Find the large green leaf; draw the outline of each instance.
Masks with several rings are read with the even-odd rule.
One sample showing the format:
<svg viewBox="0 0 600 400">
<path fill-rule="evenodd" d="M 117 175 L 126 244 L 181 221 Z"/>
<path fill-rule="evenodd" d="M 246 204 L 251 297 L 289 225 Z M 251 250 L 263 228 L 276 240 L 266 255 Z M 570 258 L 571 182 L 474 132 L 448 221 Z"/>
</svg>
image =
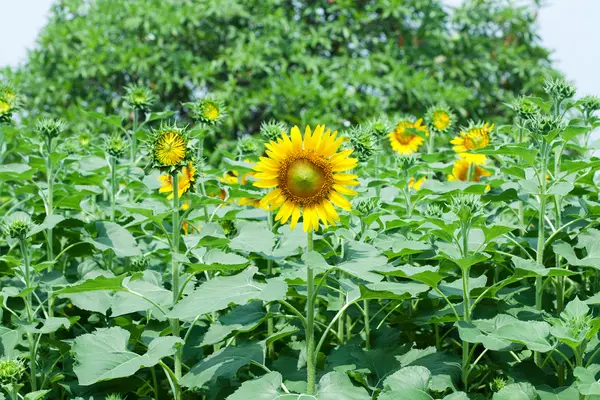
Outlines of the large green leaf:
<svg viewBox="0 0 600 400">
<path fill-rule="evenodd" d="M 78 378 L 80 385 L 85 386 L 91 385 L 97 382 L 130 376 L 143 367 L 150 367 L 155 365 L 163 358 L 173 355 L 176 350 L 176 346 L 182 344 L 182 340 L 174 337 L 159 337 L 150 342 L 147 353 L 141 356 L 127 349 L 130 332 L 118 327 L 98 328 L 95 332 L 79 336 L 73 341 L 72 350 L 77 363 L 74 367 L 74 371 Z"/>
<path fill-rule="evenodd" d="M 250 253 L 251 252 L 267 254 L 270 254 L 275 244 L 275 236 L 268 228 L 265 224 L 242 221 L 237 225 L 238 231 L 238 235 L 231 240 L 229 247 L 233 250 Z"/>
<path fill-rule="evenodd" d="M 299 400 L 306 397 L 301 395 L 293 394 L 286 394 L 281 390 L 282 380 L 281 374 L 277 372 L 270 372 L 257 379 L 244 382 L 236 392 L 226 398 L 229 400 Z"/>
<path fill-rule="evenodd" d="M 317 398 L 320 400 L 369 400 L 372 398 L 365 389 L 361 387 L 354 386 L 346 373 L 342 372 L 329 372 L 320 379 L 318 386 Z"/>
<path fill-rule="evenodd" d="M 124 257 L 129 257 L 141 255 L 141 253 L 135 239 L 131 234 L 131 233 L 121 226 L 115 223 L 114 222 L 96 222 L 97 238 L 88 241 L 102 252 L 110 249 L 114 251 L 117 256 Z"/>
</svg>

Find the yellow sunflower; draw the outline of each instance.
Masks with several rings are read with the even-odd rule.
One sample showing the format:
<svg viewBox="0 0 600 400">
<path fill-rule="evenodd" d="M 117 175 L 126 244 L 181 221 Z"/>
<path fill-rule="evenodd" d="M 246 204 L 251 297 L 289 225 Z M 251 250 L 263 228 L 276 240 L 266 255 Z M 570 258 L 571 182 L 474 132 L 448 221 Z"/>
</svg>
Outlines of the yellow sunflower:
<svg viewBox="0 0 600 400">
<path fill-rule="evenodd" d="M 195 180 L 196 169 L 191 162 L 186 166 L 184 166 L 178 174 L 178 197 L 181 198 L 183 194 L 187 192 L 190 188 Z M 163 175 L 158 178 L 162 183 L 161 187 L 159 190 L 160 193 L 169 193 L 168 199 L 173 199 L 173 189 L 172 176 L 169 174 Z"/>
<path fill-rule="evenodd" d="M 319 218 L 325 226 L 335 225 L 339 218 L 334 205 L 346 210 L 351 210 L 351 204 L 343 195 L 356 195 L 355 191 L 347 187 L 359 185 L 356 175 L 342 172 L 353 169 L 357 164 L 357 159 L 349 158 L 353 150 L 337 151 L 345 138 L 337 136 L 337 131 L 332 133 L 322 125 L 318 125 L 313 133 L 308 125 L 303 136 L 297 126 L 292 128 L 290 137 L 284 132 L 280 138 L 265 145 L 268 157 L 261 157 L 259 162 L 253 169 L 259 172 L 254 176 L 258 179 L 254 184 L 258 188 L 274 189 L 261 200 L 261 205 L 274 209 L 281 207 L 275 218 L 283 224 L 291 218 L 291 229 L 294 229 L 302 214 L 304 231 L 319 230 Z"/>
<path fill-rule="evenodd" d="M 453 168 L 452 173 L 448 178 L 449 181 L 470 181 L 479 182 L 482 177 L 489 176 L 492 174 L 478 165 L 466 159 L 460 159 L 455 161 Z"/>
<path fill-rule="evenodd" d="M 490 142 L 489 133 L 493 130 L 494 126 L 493 124 L 486 123 L 482 125 L 481 124 L 472 126 L 460 132 L 460 137 L 456 137 L 450 142 L 455 145 L 453 149 L 458 153 L 460 157 L 466 160 L 480 165 L 485 163 L 486 156 L 482 154 L 473 154 L 469 153 L 470 150 L 474 150 L 484 148 L 488 146 Z"/>
<path fill-rule="evenodd" d="M 161 167 L 171 167 L 176 166 L 183 162 L 186 158 L 187 146 L 186 140 L 183 134 L 183 131 L 175 128 L 171 129 L 167 129 L 157 134 L 153 148 L 153 154 L 155 162 Z"/>
<path fill-rule="evenodd" d="M 416 181 L 414 177 L 411 177 L 408 184 L 408 188 L 411 189 L 420 190 L 421 187 L 424 182 L 425 182 L 426 178 L 424 177 L 422 177 L 417 180 Z"/>
<path fill-rule="evenodd" d="M 430 136 L 426 126 L 422 125 L 423 121 L 422 119 L 418 119 L 415 123 L 408 120 L 402 121 L 397 125 L 394 131 L 388 134 L 389 139 L 393 150 L 401 154 L 411 154 L 418 151 L 419 146 L 424 142 L 423 137 L 415 133 L 415 131 L 423 134 L 426 136 Z"/>
</svg>

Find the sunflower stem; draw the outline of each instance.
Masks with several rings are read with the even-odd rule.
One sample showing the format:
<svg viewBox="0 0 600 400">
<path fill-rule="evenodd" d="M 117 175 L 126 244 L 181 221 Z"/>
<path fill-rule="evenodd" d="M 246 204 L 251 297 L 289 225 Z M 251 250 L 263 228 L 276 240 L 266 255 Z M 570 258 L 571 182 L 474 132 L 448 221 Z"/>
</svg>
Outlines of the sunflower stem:
<svg viewBox="0 0 600 400">
<path fill-rule="evenodd" d="M 363 303 L 364 328 L 365 338 L 365 349 L 369 350 L 371 348 L 370 341 L 370 323 L 369 308 L 369 304 L 368 300 L 364 300 Z"/>
<path fill-rule="evenodd" d="M 307 311 L 306 342 L 307 372 L 307 395 L 314 395 L 316 388 L 316 361 L 314 337 L 314 299 L 314 280 L 313 269 L 307 264 Z M 314 247 L 313 238 L 313 231 L 309 230 L 307 234 L 307 252 L 313 251 Z"/>
<path fill-rule="evenodd" d="M 274 321 L 272 316 L 269 316 L 267 323 L 267 333 L 268 337 L 272 336 L 274 332 Z M 269 231 L 273 231 L 273 213 L 268 210 L 267 217 Z M 267 263 L 267 277 L 271 277 L 273 273 L 272 268 L 273 270 L 273 260 L 268 258 Z M 267 349 L 267 354 L 268 358 L 272 359 L 275 353 L 274 350 L 274 343 L 269 343 Z M 268 314 L 270 310 L 270 304 L 267 304 L 266 309 Z"/>
<path fill-rule="evenodd" d="M 53 166 L 51 157 L 52 153 L 52 139 L 48 137 L 47 142 L 46 169 L 47 181 L 47 203 L 46 216 L 49 217 L 53 214 L 53 184 L 54 180 L 53 171 Z M 53 250 L 53 228 L 48 228 L 46 233 L 47 237 L 47 253 L 48 261 L 54 261 Z"/>
<path fill-rule="evenodd" d="M 136 164 L 137 142 L 136 133 L 138 126 L 138 112 L 136 108 L 133 108 L 133 120 L 131 140 L 130 155 L 130 162 L 132 167 L 136 167 Z"/>
<path fill-rule="evenodd" d="M 36 377 L 37 373 L 36 368 L 36 342 L 33 333 L 27 333 L 29 345 L 30 361 L 30 379 L 31 391 L 33 392 L 37 390 L 37 381 Z M 25 289 L 28 290 L 32 287 L 31 280 L 28 247 L 26 245 L 26 239 L 22 238 L 19 241 L 20 248 L 22 255 L 24 266 L 24 271 Z M 33 323 L 34 319 L 32 299 L 30 291 L 25 298 L 25 304 L 27 315 L 27 320 L 29 323 Z"/>
<path fill-rule="evenodd" d="M 111 222 L 115 222 L 115 212 L 117 184 L 116 169 L 116 159 L 114 156 L 110 156 L 111 185 Z"/>
<path fill-rule="evenodd" d="M 543 266 L 544 259 L 543 259 L 545 243 L 545 223 L 544 221 L 546 205 L 546 184 L 547 166 L 546 143 L 544 139 L 542 139 L 541 148 L 541 158 L 540 173 L 539 177 L 540 181 L 539 207 L 538 220 L 538 234 L 536 262 L 539 266 Z M 541 312 L 542 310 L 543 284 L 542 276 L 537 276 L 535 282 L 535 305 L 537 310 Z M 537 366 L 541 365 L 541 354 L 538 352 L 534 352 L 534 360 Z"/>
<path fill-rule="evenodd" d="M 429 134 L 428 153 L 429 154 L 433 154 L 435 149 L 435 138 L 434 131 L 432 130 L 430 130 Z"/>
<path fill-rule="evenodd" d="M 171 173 L 173 188 L 172 230 L 172 239 L 171 246 L 172 257 L 171 264 L 173 297 L 172 302 L 174 307 L 178 301 L 180 288 L 179 282 L 180 274 L 178 261 L 177 259 L 179 247 L 179 206 L 179 195 L 178 172 L 176 171 Z M 182 350 L 179 346 L 174 356 L 174 372 L 176 380 L 175 384 L 177 393 L 174 393 L 175 399 L 179 400 L 181 395 L 179 383 L 182 375 Z M 178 318 L 173 318 L 171 321 L 172 334 L 176 337 L 180 337 L 180 326 Z"/>
</svg>

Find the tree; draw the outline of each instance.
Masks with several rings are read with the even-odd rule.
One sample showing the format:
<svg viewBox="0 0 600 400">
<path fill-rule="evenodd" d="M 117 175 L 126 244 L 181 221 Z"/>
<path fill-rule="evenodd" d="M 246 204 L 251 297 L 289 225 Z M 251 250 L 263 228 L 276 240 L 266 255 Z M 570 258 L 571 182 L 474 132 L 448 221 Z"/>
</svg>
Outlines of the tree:
<svg viewBox="0 0 600 400">
<path fill-rule="evenodd" d="M 52 8 L 51 16 L 25 66 L 11 74 L 31 100 L 29 107 L 33 114 L 44 112 L 64 114 L 72 107 L 119 113 L 125 84 L 136 83 L 148 84 L 160 98 L 159 108 L 177 105 L 208 93 L 223 99 L 228 106 L 229 116 L 221 132 L 222 137 L 257 131 L 261 121 L 274 118 L 290 123 L 325 123 L 340 127 L 383 114 L 411 113 L 421 115 L 430 104 L 444 102 L 458 111 L 463 121 L 504 115 L 506 108 L 501 104 L 522 93 L 540 94 L 543 77 L 557 73 L 551 69 L 548 51 L 542 47 L 535 30 L 536 4 L 516 7 L 508 0 L 471 0 L 455 10 L 445 7 L 440 0 L 313 0 L 307 1 L 273 0 L 62 0 Z M 186 111 L 179 107 L 183 119 Z"/>
</svg>

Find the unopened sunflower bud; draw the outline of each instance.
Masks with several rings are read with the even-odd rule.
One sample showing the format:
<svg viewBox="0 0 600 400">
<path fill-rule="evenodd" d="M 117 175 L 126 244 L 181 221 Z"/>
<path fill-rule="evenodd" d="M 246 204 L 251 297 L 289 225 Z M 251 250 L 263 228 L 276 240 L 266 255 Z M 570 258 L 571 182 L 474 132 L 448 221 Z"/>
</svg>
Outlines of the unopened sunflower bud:
<svg viewBox="0 0 600 400">
<path fill-rule="evenodd" d="M 371 159 L 375 153 L 379 150 L 378 139 L 374 131 L 366 127 L 359 125 L 350 129 L 347 134 L 350 143 L 350 147 L 354 150 L 354 154 L 360 162 L 365 162 Z"/>
<path fill-rule="evenodd" d="M 59 119 L 49 118 L 44 118 L 39 120 L 36 124 L 36 129 L 37 133 L 43 136 L 48 140 L 51 140 L 55 138 L 61 133 L 63 132 L 66 126 L 65 122 Z"/>
<path fill-rule="evenodd" d="M 393 126 L 391 122 L 387 119 L 383 117 L 381 117 L 368 121 L 367 126 L 378 138 L 382 138 L 389 134 L 393 130 Z"/>
<path fill-rule="evenodd" d="M 4 225 L 4 229 L 5 234 L 14 239 L 23 240 L 27 237 L 33 225 L 29 216 L 22 212 L 16 212 L 7 218 Z"/>
<path fill-rule="evenodd" d="M 424 215 L 428 217 L 435 218 L 441 218 L 443 214 L 443 208 L 437 204 L 433 203 L 428 205 L 424 212 Z"/>
<path fill-rule="evenodd" d="M 137 256 L 130 258 L 130 268 L 132 272 L 141 272 L 146 270 L 149 265 L 150 259 L 146 256 L 141 255 L 143 256 Z"/>
<path fill-rule="evenodd" d="M 79 137 L 79 143 L 82 147 L 86 147 L 89 146 L 90 142 L 90 134 L 86 132 L 82 133 L 81 133 Z"/>
<path fill-rule="evenodd" d="M 526 126 L 532 133 L 540 135 L 546 135 L 552 131 L 561 127 L 561 119 L 545 114 L 536 116 L 534 119 L 529 120 Z"/>
<path fill-rule="evenodd" d="M 127 145 L 126 141 L 119 135 L 112 135 L 106 139 L 105 144 L 105 150 L 111 157 L 118 158 L 122 157 L 126 149 Z"/>
<path fill-rule="evenodd" d="M 374 210 L 378 208 L 379 204 L 378 199 L 373 197 L 364 199 L 361 199 L 357 200 L 356 207 L 357 212 L 363 216 L 366 216 L 372 213 Z"/>
<path fill-rule="evenodd" d="M 24 364 L 22 360 L 18 359 L 0 359 L 0 383 L 5 384 L 15 383 L 20 380 L 25 370 Z"/>
<path fill-rule="evenodd" d="M 557 78 L 559 79 L 549 79 L 545 81 L 544 87 L 544 91 L 554 99 L 555 101 L 560 102 L 566 99 L 571 98 L 575 95 L 576 91 L 575 87 L 567 82 L 563 79 Z"/>
<path fill-rule="evenodd" d="M 135 110 L 142 110 L 146 111 L 152 106 L 155 101 L 155 97 L 153 93 L 146 87 L 138 85 L 133 85 L 125 87 L 126 93 L 124 99 L 125 103 L 131 108 Z"/>
<path fill-rule="evenodd" d="M 184 105 L 190 110 L 191 118 L 197 121 L 210 125 L 215 125 L 219 124 L 225 115 L 225 108 L 223 102 L 210 98 L 205 98 L 192 103 L 185 103 Z"/>
<path fill-rule="evenodd" d="M 529 98 L 524 96 L 519 96 L 521 97 L 516 98 L 510 106 L 515 112 L 517 116 L 523 120 L 528 121 L 538 116 L 540 112 L 540 108 Z"/>
<path fill-rule="evenodd" d="M 282 132 L 288 131 L 288 127 L 284 123 L 274 120 L 270 120 L 270 121 L 262 123 L 260 129 L 260 134 L 267 142 L 271 141 L 275 141 L 282 136 Z"/>
<path fill-rule="evenodd" d="M 11 121 L 13 113 L 14 113 L 17 107 L 16 102 L 14 98 L 9 98 L 5 93 L 4 95 L 0 93 L 0 123 L 8 123 Z"/>
<path fill-rule="evenodd" d="M 589 115 L 596 111 L 600 110 L 600 98 L 596 96 L 589 96 L 589 95 L 584 97 L 580 100 L 580 104 L 582 109 L 585 114 Z"/>
<path fill-rule="evenodd" d="M 123 400 L 123 397 L 120 396 L 122 395 L 115 393 L 111 394 L 110 394 L 105 397 L 105 400 Z"/>
<path fill-rule="evenodd" d="M 507 382 L 504 378 L 500 377 L 495 377 L 490 384 L 490 389 L 495 392 L 497 392 L 504 388 L 506 386 Z"/>
<path fill-rule="evenodd" d="M 426 123 L 429 130 L 437 132 L 442 134 L 447 133 L 451 131 L 456 122 L 456 117 L 448 107 L 443 105 L 435 105 L 437 106 L 430 107 L 427 112 L 425 118 Z"/>
<path fill-rule="evenodd" d="M 249 135 L 245 135 L 238 139 L 237 143 L 237 147 L 238 153 L 247 155 L 259 153 L 262 150 L 260 144 L 254 136 Z"/>
<path fill-rule="evenodd" d="M 470 221 L 480 213 L 482 205 L 478 196 L 471 194 L 462 194 L 452 197 L 450 204 L 450 208 L 457 216 L 461 221 L 466 222 Z"/>
<path fill-rule="evenodd" d="M 415 154 L 400 154 L 398 155 L 397 156 L 398 164 L 399 168 L 403 171 L 407 171 L 411 168 L 417 163 L 417 158 L 413 155 Z"/>
</svg>

